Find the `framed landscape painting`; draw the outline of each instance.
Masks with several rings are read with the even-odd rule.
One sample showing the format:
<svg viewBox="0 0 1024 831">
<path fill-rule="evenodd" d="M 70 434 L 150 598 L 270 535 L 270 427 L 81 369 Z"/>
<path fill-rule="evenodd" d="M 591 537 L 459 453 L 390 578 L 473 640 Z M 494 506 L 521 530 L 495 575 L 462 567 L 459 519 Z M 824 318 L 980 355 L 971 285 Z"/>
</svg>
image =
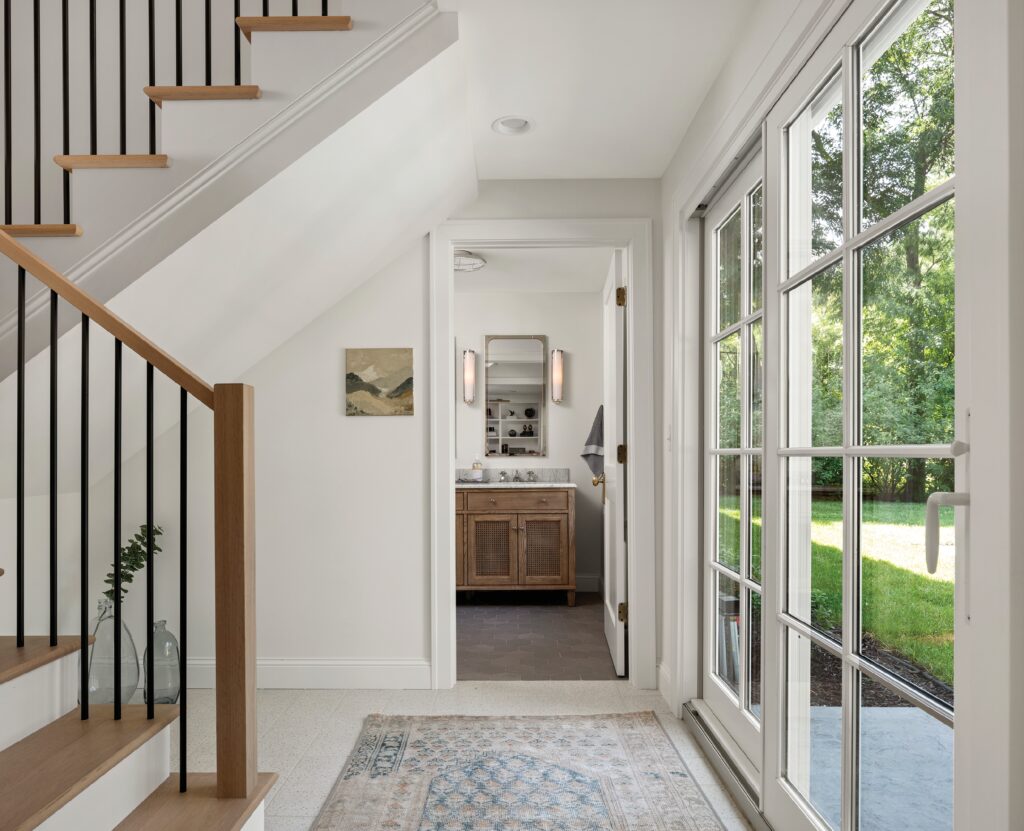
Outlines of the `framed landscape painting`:
<svg viewBox="0 0 1024 831">
<path fill-rule="evenodd" d="M 346 416 L 392 416 L 413 414 L 413 350 L 409 348 L 369 348 L 365 349 L 346 349 Z"/>
</svg>

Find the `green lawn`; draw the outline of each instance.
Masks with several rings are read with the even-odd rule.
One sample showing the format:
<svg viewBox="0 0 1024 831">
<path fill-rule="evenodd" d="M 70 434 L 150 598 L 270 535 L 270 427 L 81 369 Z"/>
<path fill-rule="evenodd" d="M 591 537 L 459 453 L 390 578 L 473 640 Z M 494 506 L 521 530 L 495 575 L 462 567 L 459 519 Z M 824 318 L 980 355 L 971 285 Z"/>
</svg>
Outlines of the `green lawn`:
<svg viewBox="0 0 1024 831">
<path fill-rule="evenodd" d="M 953 583 L 925 575 L 922 554 L 920 570 L 902 567 L 888 560 L 886 551 L 877 548 L 887 540 L 920 535 L 920 546 L 923 550 L 924 526 L 924 505 L 912 503 L 865 503 L 862 536 L 865 546 L 862 568 L 862 605 L 863 629 L 882 646 L 900 654 L 948 684 L 953 684 Z M 842 609 L 842 553 L 837 544 L 841 538 L 842 504 L 837 501 L 816 500 L 812 507 L 812 623 L 825 631 L 841 627 Z M 737 501 L 734 497 L 721 508 L 720 559 L 730 564 L 739 562 L 739 533 L 740 519 Z M 760 514 L 759 505 L 755 503 L 751 535 L 755 553 L 751 563 L 755 579 L 759 572 Z M 951 527 L 953 523 L 951 512 L 944 512 L 941 525 Z"/>
</svg>

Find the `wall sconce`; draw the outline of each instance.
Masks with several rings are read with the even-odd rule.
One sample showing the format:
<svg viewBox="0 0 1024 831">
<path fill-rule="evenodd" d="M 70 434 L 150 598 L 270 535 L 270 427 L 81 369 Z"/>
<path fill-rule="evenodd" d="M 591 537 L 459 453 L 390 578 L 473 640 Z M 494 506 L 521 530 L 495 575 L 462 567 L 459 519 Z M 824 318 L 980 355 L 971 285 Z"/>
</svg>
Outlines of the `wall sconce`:
<svg viewBox="0 0 1024 831">
<path fill-rule="evenodd" d="M 476 351 L 469 349 L 463 351 L 463 372 L 464 400 L 466 404 L 474 404 L 476 393 Z"/>
<path fill-rule="evenodd" d="M 563 402 L 564 368 L 564 351 L 560 349 L 553 349 L 551 353 L 551 391 L 552 401 L 557 404 Z"/>
</svg>

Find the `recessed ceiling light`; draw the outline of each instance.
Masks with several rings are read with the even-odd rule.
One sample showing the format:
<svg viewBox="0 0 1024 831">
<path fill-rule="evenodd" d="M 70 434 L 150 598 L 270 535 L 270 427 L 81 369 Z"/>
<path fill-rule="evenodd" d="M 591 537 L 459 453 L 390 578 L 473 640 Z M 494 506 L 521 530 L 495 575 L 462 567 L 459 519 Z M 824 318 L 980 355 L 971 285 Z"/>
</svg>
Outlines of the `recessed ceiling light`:
<svg viewBox="0 0 1024 831">
<path fill-rule="evenodd" d="M 480 270 L 486 265 L 486 261 L 481 255 L 465 250 L 459 249 L 454 252 L 454 269 L 458 272 L 472 272 Z"/>
<path fill-rule="evenodd" d="M 507 135 L 520 135 L 529 131 L 531 127 L 529 120 L 523 117 L 510 115 L 499 118 L 494 121 L 491 126 L 494 131 L 500 134 Z"/>
</svg>

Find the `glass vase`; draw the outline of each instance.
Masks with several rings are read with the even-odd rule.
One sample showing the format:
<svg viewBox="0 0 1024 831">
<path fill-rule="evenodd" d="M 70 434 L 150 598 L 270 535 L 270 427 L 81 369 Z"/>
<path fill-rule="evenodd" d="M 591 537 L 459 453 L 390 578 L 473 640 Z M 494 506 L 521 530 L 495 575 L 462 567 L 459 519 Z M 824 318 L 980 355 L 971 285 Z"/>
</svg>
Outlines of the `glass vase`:
<svg viewBox="0 0 1024 831">
<path fill-rule="evenodd" d="M 114 673 L 115 663 L 113 602 L 105 597 L 99 601 L 97 617 L 91 623 L 93 642 L 89 650 L 89 703 L 94 704 L 112 704 L 115 698 Z M 140 676 L 138 656 L 134 641 L 122 617 L 121 626 L 121 700 L 124 705 L 128 703 L 138 687 Z"/>
<path fill-rule="evenodd" d="M 173 634 L 167 629 L 165 619 L 154 623 L 153 639 L 154 661 L 153 676 L 154 704 L 173 704 L 177 702 L 180 692 L 180 653 L 178 643 Z M 148 669 L 148 648 L 143 660 L 143 667 Z M 148 682 L 144 687 L 144 697 L 148 704 Z"/>
</svg>

